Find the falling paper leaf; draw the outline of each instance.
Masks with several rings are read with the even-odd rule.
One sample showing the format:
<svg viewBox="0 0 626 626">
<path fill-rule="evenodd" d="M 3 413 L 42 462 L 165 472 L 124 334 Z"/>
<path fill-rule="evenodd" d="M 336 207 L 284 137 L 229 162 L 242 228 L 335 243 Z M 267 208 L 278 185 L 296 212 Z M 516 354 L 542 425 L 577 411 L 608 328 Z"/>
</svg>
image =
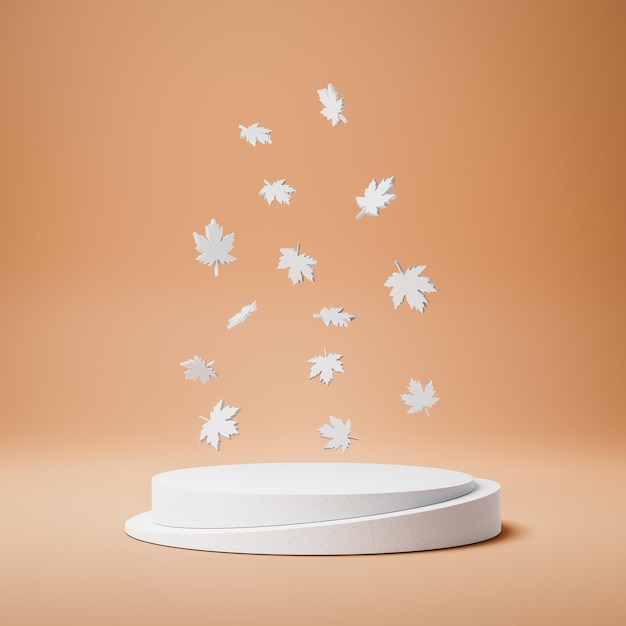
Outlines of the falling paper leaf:
<svg viewBox="0 0 626 626">
<path fill-rule="evenodd" d="M 263 195 L 270 206 L 275 199 L 281 204 L 290 204 L 291 196 L 290 194 L 295 193 L 296 189 L 284 183 L 286 179 L 282 179 L 270 183 L 266 180 L 264 180 L 265 186 L 260 190 L 259 195 Z"/>
<path fill-rule="evenodd" d="M 193 358 L 180 363 L 181 366 L 187 368 L 185 372 L 185 380 L 200 380 L 204 386 L 211 378 L 218 378 L 218 374 L 212 366 L 214 361 L 207 362 L 196 354 Z"/>
<path fill-rule="evenodd" d="M 349 121 L 343 116 L 344 103 L 344 99 L 339 97 L 337 92 L 331 83 L 329 83 L 327 88 L 318 89 L 317 91 L 319 99 L 324 106 L 324 108 L 320 112 L 327 120 L 331 121 L 333 127 L 341 122 L 346 123 Z"/>
<path fill-rule="evenodd" d="M 236 422 L 230 420 L 239 412 L 240 408 L 229 406 L 224 406 L 224 402 L 222 398 L 214 407 L 210 413 L 210 419 L 200 416 L 206 423 L 202 426 L 200 438 L 200 443 L 204 440 L 216 450 L 219 451 L 220 447 L 220 435 L 229 439 L 233 436 L 239 434 Z"/>
<path fill-rule="evenodd" d="M 321 436 L 330 440 L 326 445 L 324 449 L 336 449 L 341 448 L 344 453 L 350 444 L 350 440 L 359 440 L 356 438 L 350 436 L 351 430 L 351 422 L 349 419 L 344 423 L 339 419 L 331 415 L 329 416 L 331 424 L 329 425 L 325 424 L 316 430 L 321 433 Z"/>
<path fill-rule="evenodd" d="M 394 261 L 399 272 L 394 272 L 383 285 L 391 288 L 390 295 L 393 299 L 394 308 L 397 309 L 405 298 L 409 306 L 412 310 L 416 309 L 423 313 L 428 300 L 424 294 L 427 293 L 437 292 L 436 287 L 431 283 L 429 278 L 420 274 L 426 267 L 426 265 L 415 266 L 410 268 L 404 273 L 398 261 Z"/>
<path fill-rule="evenodd" d="M 259 126 L 258 122 L 246 127 L 240 124 L 239 127 L 241 130 L 240 138 L 245 140 L 252 145 L 255 146 L 257 142 L 263 144 L 272 144 L 271 135 L 272 130 Z"/>
<path fill-rule="evenodd" d="M 380 185 L 376 181 L 374 178 L 365 190 L 363 197 L 356 197 L 356 202 L 361 210 L 355 219 L 360 220 L 364 215 L 379 216 L 379 210 L 384 208 L 390 204 L 397 196 L 394 194 L 388 193 L 395 187 L 395 177 L 381 179 Z"/>
<path fill-rule="evenodd" d="M 233 249 L 234 241 L 234 234 L 232 233 L 223 237 L 223 228 L 213 218 L 208 226 L 205 227 L 205 237 L 195 232 L 193 234 L 196 245 L 196 250 L 201 253 L 195 260 L 206 265 L 214 265 L 214 276 L 219 276 L 219 264 L 229 264 L 237 259 L 228 253 Z"/>
<path fill-rule="evenodd" d="M 240 324 L 248 318 L 251 313 L 257 311 L 257 303 L 255 299 L 251 304 L 243 306 L 239 312 L 232 316 L 229 320 L 227 327 L 229 329 L 231 329 L 235 326 Z"/>
<path fill-rule="evenodd" d="M 346 327 L 355 317 L 354 315 L 342 312 L 344 307 L 336 307 L 332 308 L 322 307 L 319 313 L 313 314 L 313 317 L 317 318 L 321 318 L 325 325 L 328 326 L 331 324 L 341 327 Z"/>
<path fill-rule="evenodd" d="M 434 390 L 432 380 L 423 388 L 421 382 L 411 379 L 407 389 L 411 392 L 408 394 L 401 394 L 401 398 L 410 407 L 408 414 L 420 412 L 424 409 L 429 416 L 428 408 L 434 406 L 440 399 L 434 396 Z"/>
<path fill-rule="evenodd" d="M 318 263 L 315 259 L 303 253 L 300 255 L 300 245 L 298 244 L 296 249 L 288 248 L 280 248 L 281 255 L 277 269 L 289 269 L 288 275 L 294 285 L 302 282 L 304 278 L 314 283 L 314 270 L 312 266 Z"/>
<path fill-rule="evenodd" d="M 324 355 L 322 355 L 309 359 L 308 362 L 313 364 L 310 369 L 310 374 L 309 378 L 312 379 L 319 375 L 320 381 L 328 386 L 330 382 L 334 380 L 334 372 L 344 373 L 343 366 L 340 359 L 342 358 L 342 354 L 333 353 L 327 354 L 324 348 Z"/>
</svg>

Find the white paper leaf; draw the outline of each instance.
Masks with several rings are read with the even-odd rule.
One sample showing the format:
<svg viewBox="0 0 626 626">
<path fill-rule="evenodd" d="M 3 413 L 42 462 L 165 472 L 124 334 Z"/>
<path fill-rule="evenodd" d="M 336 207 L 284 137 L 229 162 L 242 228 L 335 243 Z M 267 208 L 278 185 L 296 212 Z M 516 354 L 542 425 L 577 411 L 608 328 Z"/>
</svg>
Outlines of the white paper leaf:
<svg viewBox="0 0 626 626">
<path fill-rule="evenodd" d="M 331 324 L 341 327 L 347 327 L 349 323 L 356 317 L 351 314 L 343 312 L 343 307 L 334 307 L 332 308 L 322 307 L 319 313 L 313 314 L 313 317 L 317 318 L 321 318 L 325 325 L 328 326 Z"/>
<path fill-rule="evenodd" d="M 313 265 L 318 264 L 315 259 L 303 253 L 300 253 L 299 243 L 296 249 L 288 248 L 280 248 L 281 255 L 277 269 L 288 269 L 288 275 L 294 285 L 302 282 L 304 278 L 314 283 L 314 270 Z"/>
<path fill-rule="evenodd" d="M 239 312 L 234 315 L 230 318 L 227 327 L 229 330 L 245 321 L 249 317 L 251 313 L 257 311 L 257 303 L 255 299 L 251 304 L 243 306 Z"/>
<path fill-rule="evenodd" d="M 286 184 L 284 178 L 270 183 L 266 180 L 264 180 L 265 185 L 258 194 L 263 196 L 270 206 L 275 199 L 281 204 L 290 204 L 291 194 L 297 192 L 294 188 Z"/>
<path fill-rule="evenodd" d="M 237 259 L 228 253 L 233 249 L 234 241 L 234 233 L 223 236 L 223 228 L 217 223 L 215 219 L 212 219 L 209 225 L 205 226 L 205 236 L 199 234 L 194 232 L 193 234 L 196 245 L 196 250 L 201 254 L 195 259 L 204 265 L 214 265 L 214 276 L 219 276 L 219 264 L 229 264 Z"/>
<path fill-rule="evenodd" d="M 324 350 L 324 355 L 322 355 L 309 359 L 308 362 L 313 364 L 310 369 L 310 373 L 309 378 L 312 379 L 319 375 L 320 381 L 328 386 L 330 382 L 334 380 L 334 372 L 345 373 L 343 369 L 343 365 L 341 361 L 342 355 L 335 353 L 326 354 L 326 350 Z"/>
<path fill-rule="evenodd" d="M 180 363 L 181 366 L 187 368 L 185 372 L 185 380 L 200 380 L 204 386 L 211 378 L 218 378 L 218 374 L 212 366 L 214 361 L 207 362 L 195 354 L 193 358 Z"/>
<path fill-rule="evenodd" d="M 344 103 L 344 99 L 339 97 L 337 92 L 331 83 L 329 83 L 327 88 L 318 89 L 317 91 L 320 102 L 325 106 L 320 112 L 327 120 L 331 121 L 333 127 L 341 122 L 346 123 L 349 121 L 343 116 Z"/>
<path fill-rule="evenodd" d="M 345 452 L 350 444 L 350 440 L 357 440 L 357 438 L 350 436 L 351 430 L 351 421 L 348 419 L 345 423 L 341 420 L 331 415 L 329 416 L 331 424 L 329 425 L 325 424 L 317 429 L 321 436 L 330 440 L 326 445 L 324 449 L 336 449 L 341 448 L 342 452 Z"/>
<path fill-rule="evenodd" d="M 429 293 L 437 292 L 436 287 L 431 283 L 429 278 L 420 274 L 426 267 L 426 265 L 415 266 L 411 267 L 404 273 L 398 261 L 395 262 L 399 272 L 394 272 L 383 285 L 391 288 L 390 296 L 393 300 L 394 308 L 397 309 L 405 298 L 409 306 L 413 310 L 418 310 L 423 313 L 428 300 L 424 294 Z"/>
<path fill-rule="evenodd" d="M 240 138 L 245 140 L 252 145 L 255 146 L 257 142 L 261 144 L 272 144 L 271 135 L 271 130 L 260 126 L 256 122 L 247 127 L 239 125 L 240 130 L 241 128 Z"/>
<path fill-rule="evenodd" d="M 379 185 L 374 178 L 365 190 L 363 197 L 356 197 L 356 202 L 361 210 L 355 218 L 359 221 L 364 215 L 379 216 L 379 211 L 389 205 L 397 196 L 394 194 L 388 193 L 395 187 L 395 177 L 391 177 L 382 179 Z"/>
<path fill-rule="evenodd" d="M 200 416 L 198 416 L 206 422 L 202 427 L 199 442 L 204 440 L 216 450 L 219 451 L 220 447 L 220 435 L 229 439 L 233 436 L 239 434 L 237 422 L 232 421 L 232 418 L 239 412 L 239 408 L 231 406 L 224 406 L 224 402 L 222 398 L 214 407 L 210 413 L 210 419 Z"/>
<path fill-rule="evenodd" d="M 428 409 L 438 402 L 439 398 L 434 396 L 435 390 L 434 391 L 432 380 L 424 388 L 421 383 L 422 382 L 411 379 L 408 386 L 409 394 L 401 394 L 401 398 L 410 407 L 408 414 L 420 412 L 424 409 L 427 415 L 429 415 Z"/>
</svg>

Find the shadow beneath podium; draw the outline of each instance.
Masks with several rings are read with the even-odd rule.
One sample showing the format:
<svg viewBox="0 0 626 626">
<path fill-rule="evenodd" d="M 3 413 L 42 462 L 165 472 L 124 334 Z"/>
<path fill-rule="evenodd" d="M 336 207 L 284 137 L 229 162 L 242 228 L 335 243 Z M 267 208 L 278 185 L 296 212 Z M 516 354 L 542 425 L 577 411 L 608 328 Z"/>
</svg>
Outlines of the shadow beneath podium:
<svg viewBox="0 0 626 626">
<path fill-rule="evenodd" d="M 443 548 L 438 550 L 468 550 L 484 548 L 488 545 L 494 546 L 494 544 L 516 541 L 532 536 L 532 529 L 516 522 L 502 521 L 500 534 L 493 538 L 472 544 L 447 548 Z"/>
<path fill-rule="evenodd" d="M 493 542 L 513 540 L 530 536 L 532 533 L 530 527 L 508 521 L 502 521 L 501 526 L 502 527 L 501 532 L 498 536 L 492 539 Z"/>
</svg>

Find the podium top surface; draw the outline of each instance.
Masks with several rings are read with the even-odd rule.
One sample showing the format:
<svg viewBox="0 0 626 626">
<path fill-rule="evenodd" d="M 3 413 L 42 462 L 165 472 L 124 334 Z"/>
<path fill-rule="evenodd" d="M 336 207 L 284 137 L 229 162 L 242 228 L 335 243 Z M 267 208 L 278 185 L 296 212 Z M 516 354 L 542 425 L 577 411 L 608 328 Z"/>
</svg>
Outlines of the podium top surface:
<svg viewBox="0 0 626 626">
<path fill-rule="evenodd" d="M 460 488 L 467 492 L 473 488 L 473 477 L 467 473 L 452 470 L 418 466 L 354 463 L 271 463 L 220 465 L 173 470 L 156 475 L 153 479 L 154 484 L 166 487 L 217 493 L 260 495 L 295 495 L 300 496 L 369 495 L 403 493 L 434 492 Z"/>
</svg>

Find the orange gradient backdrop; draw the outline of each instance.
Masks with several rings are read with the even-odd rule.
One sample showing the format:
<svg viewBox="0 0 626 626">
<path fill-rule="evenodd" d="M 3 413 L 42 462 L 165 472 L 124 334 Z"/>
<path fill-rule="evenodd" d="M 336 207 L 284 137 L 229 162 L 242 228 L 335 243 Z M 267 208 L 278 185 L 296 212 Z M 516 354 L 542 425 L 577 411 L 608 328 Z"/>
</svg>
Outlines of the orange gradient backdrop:
<svg viewBox="0 0 626 626">
<path fill-rule="evenodd" d="M 524 518 L 522 477 L 537 454 L 548 469 L 559 459 L 617 458 L 624 453 L 624 321 L 625 5 L 618 2 L 249 2 L 4 2 L 0 9 L 2 261 L 2 447 L 8 459 L 67 460 L 65 478 L 93 457 L 110 466 L 111 476 L 99 486 L 111 495 L 135 481 L 111 529 L 118 533 L 124 518 L 149 507 L 149 476 L 161 470 L 215 463 L 297 460 L 407 463 L 449 467 L 509 483 L 509 510 Z M 396 312 L 384 283 L 398 259 L 404 268 L 422 263 L 436 288 L 423 315 L 403 304 Z M 193 236 L 213 218 L 235 236 L 234 263 L 214 271 L 196 262 Z M 224 442 L 220 454 L 197 442 L 201 419 L 220 398 L 239 407 L 240 436 Z M 377 217 L 356 221 L 356 200 L 370 180 L 395 175 L 397 199 Z M 284 270 L 277 271 L 279 248 L 297 245 L 318 260 L 315 282 L 292 286 Z M 352 420 L 356 441 L 345 455 L 327 451 L 316 430 L 330 415 Z M 440 400 L 430 414 L 408 415 L 400 396 L 411 378 L 433 382 Z M 329 387 L 308 380 L 308 360 L 325 349 L 343 354 L 345 370 Z M 345 99 L 348 124 L 333 128 L 321 115 L 316 91 L 330 81 Z M 206 385 L 185 381 L 180 363 L 195 354 L 214 361 L 220 377 Z M 264 182 L 282 178 L 297 189 L 289 206 L 267 204 L 258 194 Z M 342 306 L 357 317 L 347 329 L 327 328 L 311 315 L 324 306 Z M 272 129 L 273 145 L 252 147 L 239 139 L 238 125 L 255 122 Z M 256 298 L 260 309 L 242 325 L 227 331 L 227 318 Z M 617 615 L 618 596 L 609 596 L 605 618 Z M 392 614 L 409 616 L 408 594 Z M 506 624 L 504 601 L 497 622 Z M 130 541 L 116 536 L 124 553 Z"/>
</svg>

